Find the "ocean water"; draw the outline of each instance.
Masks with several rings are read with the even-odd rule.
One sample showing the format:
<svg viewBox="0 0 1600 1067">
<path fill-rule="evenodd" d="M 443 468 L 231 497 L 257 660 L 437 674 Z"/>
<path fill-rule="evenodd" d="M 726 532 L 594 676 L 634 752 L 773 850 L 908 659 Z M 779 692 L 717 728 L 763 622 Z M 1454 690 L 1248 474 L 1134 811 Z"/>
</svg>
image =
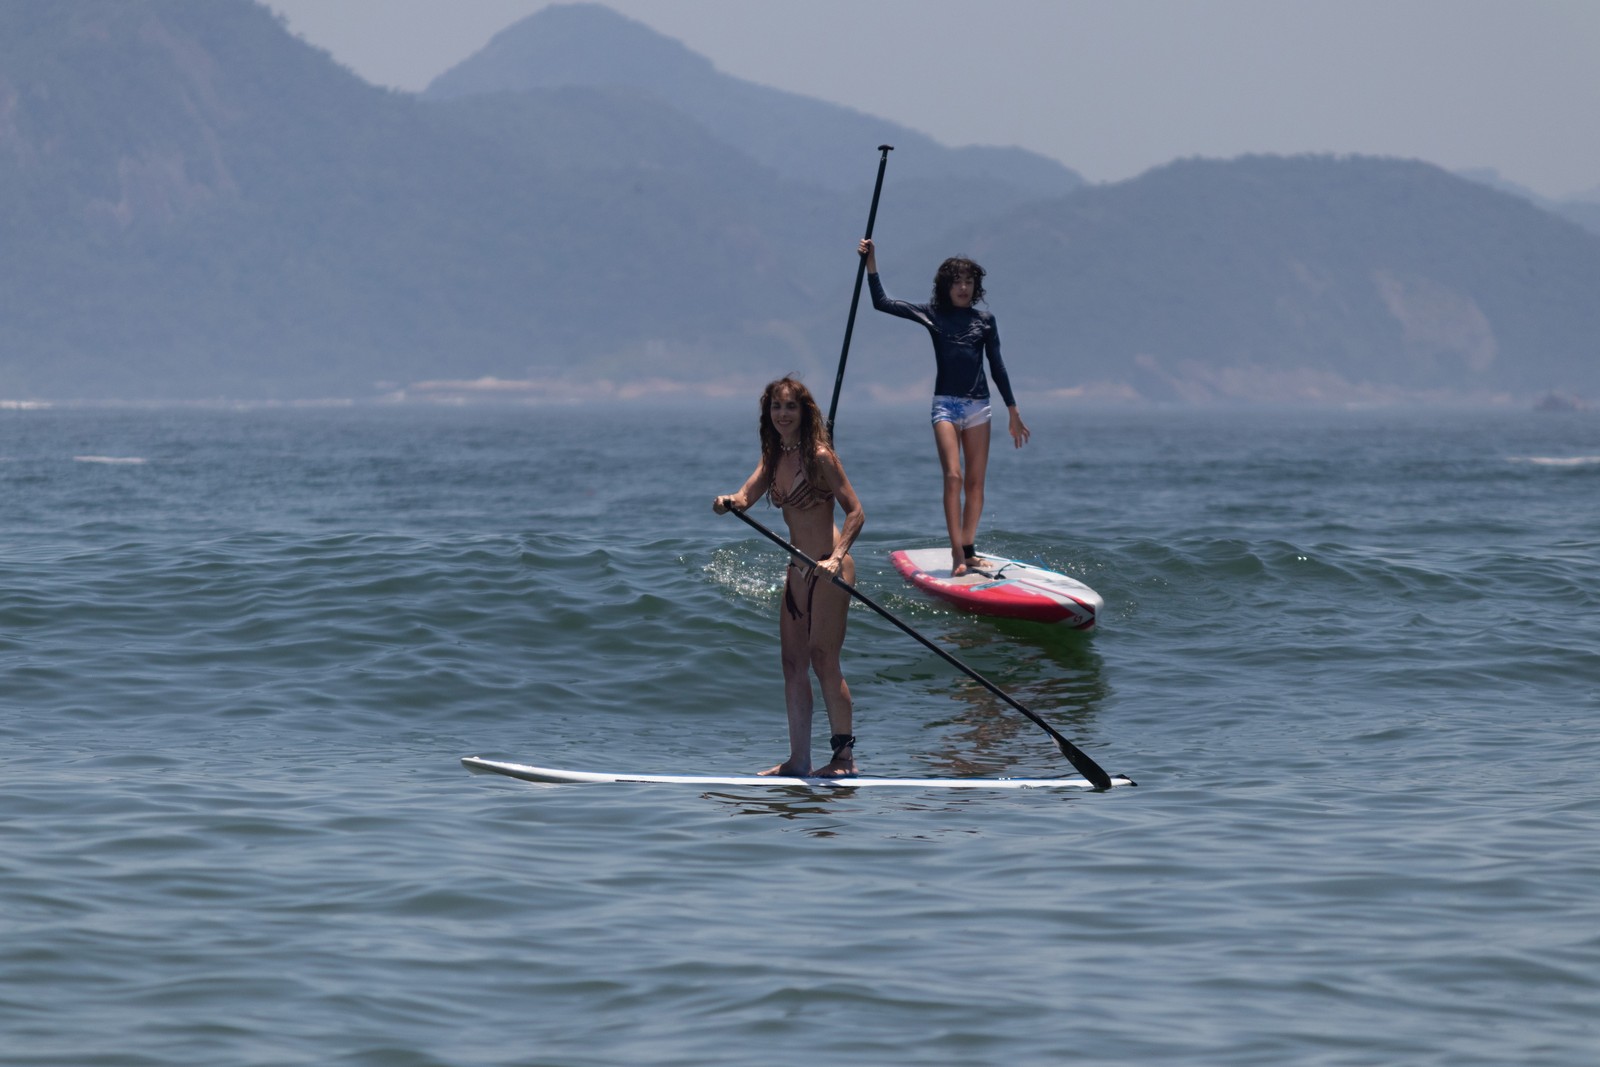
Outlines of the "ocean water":
<svg viewBox="0 0 1600 1067">
<path fill-rule="evenodd" d="M 1140 783 L 1108 793 L 722 790 L 641 786 L 539 786 L 464 772 L 470 754 L 585 769 L 742 774 L 775 763 L 785 748 L 775 627 L 783 559 L 751 529 L 708 506 L 755 465 L 755 401 L 513 410 L 0 410 L 0 1065 L 469 1065 L 758 1064 L 1533 1065 L 1590 1067 L 1600 1047 L 1600 415 L 1517 412 L 1139 413 L 1030 409 L 1034 443 L 1017 453 L 997 439 L 981 547 L 1067 569 L 1106 597 L 1101 628 L 1088 636 L 964 616 L 918 596 L 889 567 L 890 549 L 939 542 L 936 464 L 921 410 L 842 404 L 839 447 L 869 515 L 857 553 L 862 590 L 1051 722 L 1106 768 Z M 845 649 L 864 773 L 1072 775 L 1042 730 L 860 606 Z"/>
</svg>

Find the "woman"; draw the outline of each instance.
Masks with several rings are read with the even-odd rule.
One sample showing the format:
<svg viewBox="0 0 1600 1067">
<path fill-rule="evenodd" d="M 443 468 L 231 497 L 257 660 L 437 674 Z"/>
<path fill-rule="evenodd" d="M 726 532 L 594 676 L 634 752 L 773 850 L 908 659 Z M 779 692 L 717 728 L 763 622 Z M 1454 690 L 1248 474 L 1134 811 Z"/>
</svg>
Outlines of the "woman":
<svg viewBox="0 0 1600 1067">
<path fill-rule="evenodd" d="M 829 580 L 833 575 L 853 584 L 855 572 L 849 549 L 863 527 L 864 512 L 830 442 L 824 419 L 807 387 L 790 376 L 769 383 L 762 395 L 760 425 L 761 461 L 738 492 L 714 498 L 713 509 L 719 515 L 732 508 L 744 511 L 766 493 L 783 512 L 793 546 L 818 562 L 815 571 L 792 559 L 787 569 L 779 623 L 790 749 L 788 758 L 763 775 L 838 777 L 855 775 L 852 701 L 839 664 L 850 595 Z M 830 762 L 814 772 L 811 765 L 812 690 L 810 676 L 815 672 L 832 730 Z M 845 512 L 842 529 L 834 525 L 835 500 Z"/>
<path fill-rule="evenodd" d="M 952 552 L 952 577 L 982 565 L 974 544 L 982 511 L 990 440 L 990 394 L 984 368 L 984 357 L 1009 414 L 1009 432 L 1017 449 L 1029 440 L 1030 432 L 1020 417 L 1001 356 L 995 316 L 972 305 L 984 299 L 984 269 L 970 259 L 955 257 L 945 260 L 936 271 L 932 304 L 918 305 L 888 297 L 879 278 L 873 240 L 863 238 L 857 251 L 866 258 L 866 269 L 875 309 L 922 324 L 932 337 L 937 369 L 932 411 L 933 430 L 943 478 L 943 505 Z"/>
</svg>

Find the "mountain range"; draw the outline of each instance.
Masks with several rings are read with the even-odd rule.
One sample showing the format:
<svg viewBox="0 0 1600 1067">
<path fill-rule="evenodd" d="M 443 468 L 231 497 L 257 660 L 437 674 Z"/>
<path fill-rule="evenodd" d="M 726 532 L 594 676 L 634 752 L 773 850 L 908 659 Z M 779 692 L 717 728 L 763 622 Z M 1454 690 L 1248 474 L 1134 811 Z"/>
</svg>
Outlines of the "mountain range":
<svg viewBox="0 0 1600 1067">
<path fill-rule="evenodd" d="M 1318 156 L 1180 160 L 1125 182 L 1092 185 L 1061 163 L 1017 148 L 943 146 L 918 131 L 854 110 L 731 78 L 679 43 L 597 4 L 553 5 L 509 27 L 418 95 L 367 85 L 253 0 L 8 0 L 0 15 L 0 401 L 149 401 L 618 396 L 745 392 L 776 374 L 795 370 L 825 392 L 838 361 L 881 144 L 892 144 L 875 228 L 884 282 L 893 295 L 923 300 L 939 259 L 960 252 L 981 260 L 1014 382 L 1023 398 L 1142 403 L 1526 402 L 1548 393 L 1600 396 L 1600 237 L 1576 214 L 1413 159 Z M 864 296 L 851 341 L 848 390 L 886 398 L 925 396 L 933 378 L 926 337 L 906 323 L 873 313 Z"/>
</svg>

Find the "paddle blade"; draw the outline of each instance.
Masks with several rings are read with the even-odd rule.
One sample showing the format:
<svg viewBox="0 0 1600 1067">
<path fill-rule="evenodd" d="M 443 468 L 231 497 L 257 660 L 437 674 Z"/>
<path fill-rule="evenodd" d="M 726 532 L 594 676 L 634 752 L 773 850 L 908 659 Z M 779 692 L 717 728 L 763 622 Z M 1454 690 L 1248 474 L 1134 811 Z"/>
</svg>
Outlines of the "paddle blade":
<svg viewBox="0 0 1600 1067">
<path fill-rule="evenodd" d="M 1057 737 L 1058 746 L 1063 754 L 1069 761 L 1097 790 L 1104 791 L 1112 788 L 1112 782 L 1108 773 L 1078 748 L 1062 738 Z"/>
</svg>

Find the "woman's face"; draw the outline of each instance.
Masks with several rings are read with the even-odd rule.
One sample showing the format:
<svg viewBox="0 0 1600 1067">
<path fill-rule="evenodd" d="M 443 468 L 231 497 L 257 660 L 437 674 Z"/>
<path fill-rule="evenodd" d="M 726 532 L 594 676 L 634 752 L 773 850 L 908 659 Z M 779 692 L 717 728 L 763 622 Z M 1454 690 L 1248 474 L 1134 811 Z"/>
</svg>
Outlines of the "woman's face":
<svg viewBox="0 0 1600 1067">
<path fill-rule="evenodd" d="M 791 439 L 800 432 L 802 413 L 801 405 L 797 398 L 791 391 L 779 390 L 772 395 L 769 402 L 769 417 L 780 436 L 787 440 Z"/>
<path fill-rule="evenodd" d="M 949 291 L 949 300 L 952 305 L 959 308 L 968 308 L 972 306 L 975 288 L 974 281 L 971 275 L 966 273 L 959 273 L 951 280 Z"/>
</svg>

